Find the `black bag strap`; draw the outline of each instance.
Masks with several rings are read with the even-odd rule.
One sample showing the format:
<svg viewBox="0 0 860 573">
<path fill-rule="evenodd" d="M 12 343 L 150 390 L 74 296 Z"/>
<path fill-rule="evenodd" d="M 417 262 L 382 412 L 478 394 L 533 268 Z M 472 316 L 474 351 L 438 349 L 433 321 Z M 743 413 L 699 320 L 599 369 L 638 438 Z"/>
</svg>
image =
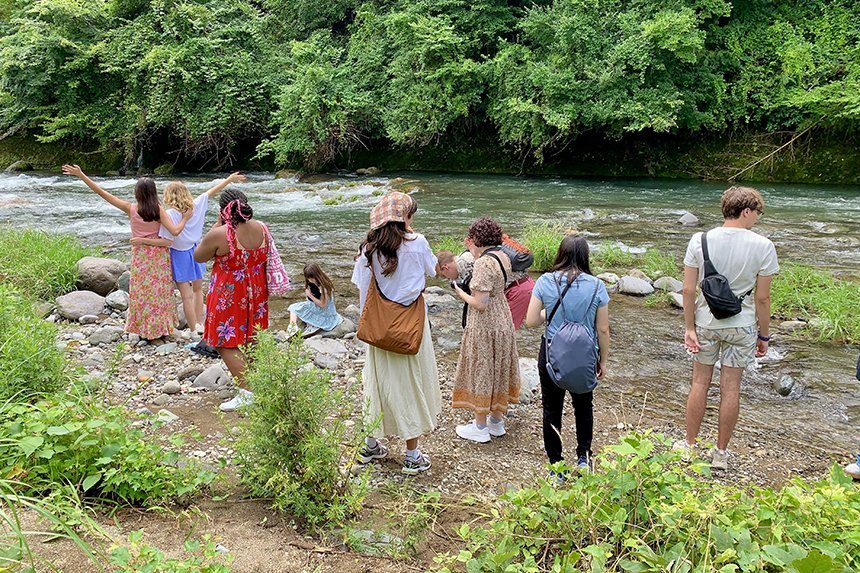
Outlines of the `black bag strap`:
<svg viewBox="0 0 860 573">
<path fill-rule="evenodd" d="M 498 264 L 503 275 L 504 281 L 504 285 L 506 285 L 508 281 L 508 277 L 503 264 L 500 258 L 494 253 L 487 250 L 480 256 L 489 256 L 497 261 Z"/>
<path fill-rule="evenodd" d="M 701 236 L 702 250 L 704 262 L 704 279 L 719 274 L 710 259 L 707 240 L 707 235 L 708 231 L 704 231 Z M 747 296 L 753 292 L 754 286 L 738 298 L 741 302 Z"/>
</svg>

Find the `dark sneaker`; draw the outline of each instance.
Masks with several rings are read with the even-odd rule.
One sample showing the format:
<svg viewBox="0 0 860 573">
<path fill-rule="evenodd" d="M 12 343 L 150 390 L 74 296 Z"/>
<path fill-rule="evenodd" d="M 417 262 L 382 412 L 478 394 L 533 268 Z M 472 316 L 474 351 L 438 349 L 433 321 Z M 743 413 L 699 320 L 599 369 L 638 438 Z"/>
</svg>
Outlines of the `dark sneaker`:
<svg viewBox="0 0 860 573">
<path fill-rule="evenodd" d="M 550 470 L 547 480 L 550 484 L 556 487 L 560 487 L 564 486 L 568 478 L 565 472 L 561 472 L 553 470 Z"/>
<path fill-rule="evenodd" d="M 405 456 L 404 464 L 401 470 L 403 474 L 410 475 L 416 475 L 422 472 L 429 470 L 431 466 L 430 457 L 423 453 L 416 459 L 409 456 Z"/>
<path fill-rule="evenodd" d="M 589 456 L 585 455 L 578 456 L 576 467 L 578 471 L 583 472 L 593 472 L 593 460 Z"/>
<path fill-rule="evenodd" d="M 221 357 L 215 348 L 207 344 L 201 339 L 197 344 L 189 348 L 190 351 L 211 359 L 217 359 Z"/>
<path fill-rule="evenodd" d="M 388 456 L 388 450 L 385 446 L 378 442 L 375 448 L 369 448 L 365 443 L 357 454 L 356 459 L 359 463 L 364 464 L 370 463 L 373 459 L 382 459 Z"/>
</svg>

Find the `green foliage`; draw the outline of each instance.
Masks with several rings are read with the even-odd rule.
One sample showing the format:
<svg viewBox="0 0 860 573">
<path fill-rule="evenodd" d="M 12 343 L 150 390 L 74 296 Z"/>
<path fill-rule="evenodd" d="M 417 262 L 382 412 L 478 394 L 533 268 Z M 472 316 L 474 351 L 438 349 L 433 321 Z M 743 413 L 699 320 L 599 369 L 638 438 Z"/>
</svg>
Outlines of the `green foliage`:
<svg viewBox="0 0 860 573">
<path fill-rule="evenodd" d="M 167 558 L 163 552 L 143 541 L 143 531 L 139 530 L 129 534 L 128 546 L 118 546 L 111 549 L 110 563 L 114 568 L 113 573 L 137 573 L 143 571 L 150 573 L 229 573 L 233 557 L 220 555 L 216 548 L 216 544 L 209 535 L 205 535 L 201 541 L 189 539 L 185 541 L 183 549 L 192 556 L 184 559 Z"/>
<path fill-rule="evenodd" d="M 847 572 L 860 569 L 860 492 L 835 465 L 828 480 L 811 483 L 796 478 L 778 490 L 754 487 L 745 489 L 701 478 L 711 472 L 705 463 L 682 464 L 679 453 L 670 451 L 671 439 L 655 433 L 627 435 L 616 445 L 606 447 L 597 471 L 569 479 L 562 488 L 543 481 L 539 486 L 509 491 L 490 511 L 493 516 L 479 527 L 464 523 L 458 532 L 468 545 L 457 554 L 438 557 L 448 570 L 517 573 L 524 572 L 593 571 L 652 573 L 671 571 L 767 572 L 772 571 L 810 572 L 814 571 Z"/>
<path fill-rule="evenodd" d="M 612 270 L 628 270 L 636 265 L 637 259 L 634 255 L 620 246 L 617 242 L 603 241 L 598 247 L 592 255 L 593 263 L 603 269 Z"/>
<path fill-rule="evenodd" d="M 132 427 L 128 411 L 118 406 L 107 406 L 93 396 L 73 391 L 65 394 L 49 396 L 33 404 L 7 401 L 0 406 L 0 443 L 6 444 L 0 456 L 0 473 L 13 478 L 26 478 L 26 491 L 34 495 L 50 493 L 59 484 L 69 484 L 78 491 L 92 498 L 110 498 L 133 504 L 155 504 L 179 498 L 193 492 L 214 479 L 214 474 L 193 466 L 177 469 L 178 454 L 170 451 L 160 444 L 145 440 L 142 431 Z"/>
<path fill-rule="evenodd" d="M 0 402 L 11 399 L 26 401 L 42 394 L 62 390 L 70 381 L 69 368 L 62 353 L 56 346 L 56 327 L 35 315 L 30 302 L 9 284 L 0 283 Z"/>
<path fill-rule="evenodd" d="M 0 227 L 0 277 L 4 282 L 8 281 L 20 290 L 35 298 L 49 300 L 74 290 L 78 275 L 76 267 L 77 260 L 85 256 L 99 254 L 93 249 L 82 246 L 79 240 L 73 236 L 53 235 L 37 230 L 25 230 Z"/>
<path fill-rule="evenodd" d="M 671 293 L 664 291 L 658 291 L 646 298 L 644 303 L 647 308 L 667 308 L 672 306 L 673 300 Z"/>
<path fill-rule="evenodd" d="M 834 278 L 831 274 L 821 270 L 798 264 L 784 265 L 773 281 L 771 289 L 771 306 L 773 314 L 786 318 L 801 317 L 809 321 L 811 327 L 822 340 L 842 340 L 848 343 L 857 343 L 860 339 L 860 316 L 856 311 L 860 306 L 860 282 Z"/>
<path fill-rule="evenodd" d="M 352 415 L 353 404 L 341 393 L 330 388 L 330 375 L 313 367 L 309 362 L 300 340 L 294 339 L 288 348 L 279 347 L 268 332 L 259 333 L 248 375 L 248 382 L 254 393 L 254 402 L 248 409 L 248 416 L 241 426 L 242 432 L 236 445 L 238 465 L 241 477 L 255 495 L 272 497 L 275 508 L 289 513 L 315 527 L 342 522 L 359 508 L 365 492 L 363 480 L 351 480 L 347 472 L 341 472 L 339 467 L 343 456 L 350 460 L 357 450 L 358 435 L 349 433 L 344 421 Z"/>
<path fill-rule="evenodd" d="M 640 256 L 639 267 L 649 278 L 655 279 L 664 276 L 668 276 L 678 278 L 681 274 L 681 267 L 678 260 L 670 254 L 656 248 L 649 248 Z"/>
<path fill-rule="evenodd" d="M 538 271 L 547 271 L 552 268 L 559 246 L 565 235 L 565 229 L 557 224 L 544 223 L 540 224 L 534 224 L 526 226 L 521 235 L 522 243 L 535 255 L 531 270 Z"/>
<path fill-rule="evenodd" d="M 451 251 L 455 256 L 461 254 L 465 249 L 463 237 L 448 235 L 437 239 L 433 243 L 432 249 L 435 254 L 443 250 Z"/>
</svg>

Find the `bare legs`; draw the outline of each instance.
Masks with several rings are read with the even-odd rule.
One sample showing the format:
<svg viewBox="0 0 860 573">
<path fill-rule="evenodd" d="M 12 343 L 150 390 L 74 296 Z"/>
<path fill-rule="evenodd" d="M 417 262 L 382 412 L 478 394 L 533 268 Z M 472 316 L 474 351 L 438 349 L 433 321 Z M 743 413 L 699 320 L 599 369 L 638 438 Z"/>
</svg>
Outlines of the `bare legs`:
<svg viewBox="0 0 860 573">
<path fill-rule="evenodd" d="M 204 300 L 202 288 L 202 280 L 196 280 L 191 282 L 186 282 L 176 283 L 176 286 L 180 293 L 183 309 L 189 329 L 195 331 L 198 325 L 203 325 Z"/>
<path fill-rule="evenodd" d="M 202 278 L 191 282 L 193 294 L 193 304 L 195 320 L 195 329 L 198 325 L 202 327 L 204 323 L 204 303 L 203 282 Z"/>
<path fill-rule="evenodd" d="M 727 447 L 737 422 L 739 411 L 739 390 L 743 372 L 742 368 L 722 366 L 720 374 L 720 393 L 719 424 L 717 448 L 724 451 Z M 688 444 L 694 444 L 700 430 L 706 407 L 708 389 L 712 379 L 714 366 L 702 364 L 694 361 L 692 383 L 687 402 L 686 413 L 686 439 Z"/>
<path fill-rule="evenodd" d="M 233 377 L 236 384 L 239 388 L 247 389 L 247 385 L 245 379 L 245 373 L 247 366 L 246 358 L 243 352 L 236 348 L 216 348 L 216 349 Z"/>
</svg>

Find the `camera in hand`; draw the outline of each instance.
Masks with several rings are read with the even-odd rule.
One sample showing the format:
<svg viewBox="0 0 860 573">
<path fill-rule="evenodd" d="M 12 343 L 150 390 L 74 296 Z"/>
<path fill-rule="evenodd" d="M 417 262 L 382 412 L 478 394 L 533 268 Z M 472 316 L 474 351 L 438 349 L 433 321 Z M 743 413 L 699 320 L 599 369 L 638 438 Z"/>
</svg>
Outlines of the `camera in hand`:
<svg viewBox="0 0 860 573">
<path fill-rule="evenodd" d="M 318 285 L 312 282 L 308 282 L 308 287 L 311 293 L 316 299 L 321 300 L 322 296 L 321 295 L 321 291 Z M 312 300 L 309 297 L 308 300 Z"/>
</svg>

